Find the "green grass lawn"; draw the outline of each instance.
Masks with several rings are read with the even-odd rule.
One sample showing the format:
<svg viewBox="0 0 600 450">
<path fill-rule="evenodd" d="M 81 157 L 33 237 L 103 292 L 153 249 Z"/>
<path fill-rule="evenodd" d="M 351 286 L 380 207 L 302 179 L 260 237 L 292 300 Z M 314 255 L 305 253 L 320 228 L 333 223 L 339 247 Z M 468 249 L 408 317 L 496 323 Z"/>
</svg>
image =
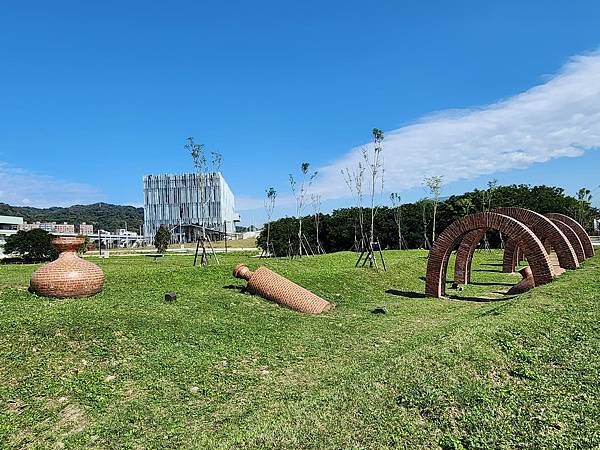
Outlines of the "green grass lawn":
<svg viewBox="0 0 600 450">
<path fill-rule="evenodd" d="M 299 259 L 256 260 L 244 254 L 219 255 L 221 266 L 191 267 L 193 256 L 167 256 L 156 262 L 140 256 L 95 260 L 106 272 L 105 290 L 88 299 L 50 300 L 27 293 L 28 279 L 37 266 L 0 266 L 0 448 L 347 448 L 411 447 L 415 448 L 587 448 L 600 446 L 600 256 L 586 261 L 580 269 L 565 273 L 556 281 L 509 300 L 502 295 L 520 277 L 500 272 L 501 252 L 477 252 L 472 285 L 461 291 L 448 290 L 455 300 L 423 298 L 426 253 L 422 251 L 388 251 L 388 273 L 353 268 L 355 255 L 346 253 Z M 246 282 L 232 278 L 231 269 L 237 263 L 265 264 L 338 305 L 332 312 L 317 316 L 299 314 L 238 290 Z M 179 294 L 176 302 L 166 303 L 162 297 L 170 290 Z M 388 314 L 371 314 L 372 308 L 384 305 Z"/>
</svg>

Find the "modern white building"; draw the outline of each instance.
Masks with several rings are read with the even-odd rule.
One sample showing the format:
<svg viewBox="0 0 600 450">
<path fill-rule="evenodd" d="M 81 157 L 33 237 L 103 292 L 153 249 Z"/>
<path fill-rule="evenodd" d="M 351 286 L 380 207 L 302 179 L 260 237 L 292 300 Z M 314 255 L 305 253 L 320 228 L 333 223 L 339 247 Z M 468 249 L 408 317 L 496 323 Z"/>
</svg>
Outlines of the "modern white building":
<svg viewBox="0 0 600 450">
<path fill-rule="evenodd" d="M 7 237 L 17 233 L 19 230 L 19 226 L 23 224 L 23 218 L 14 216 L 0 216 L 0 258 L 4 257 L 3 248 Z"/>
<path fill-rule="evenodd" d="M 213 235 L 235 232 L 235 222 L 239 221 L 239 215 L 234 211 L 235 202 L 234 195 L 220 172 L 204 174 L 191 173 L 176 175 L 148 175 L 143 178 L 144 190 L 144 236 L 149 240 L 153 239 L 160 225 L 166 225 L 171 232 L 173 242 L 192 242 L 196 240 L 202 224 Z"/>
</svg>

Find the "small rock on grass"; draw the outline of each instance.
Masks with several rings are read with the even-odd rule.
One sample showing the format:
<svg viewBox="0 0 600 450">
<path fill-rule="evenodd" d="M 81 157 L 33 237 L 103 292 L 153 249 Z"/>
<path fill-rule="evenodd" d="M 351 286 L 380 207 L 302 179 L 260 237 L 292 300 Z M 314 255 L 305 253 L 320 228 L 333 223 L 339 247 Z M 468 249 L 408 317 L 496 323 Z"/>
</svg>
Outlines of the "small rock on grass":
<svg viewBox="0 0 600 450">
<path fill-rule="evenodd" d="M 387 312 L 386 308 L 383 306 L 379 306 L 372 310 L 372 313 L 377 314 L 386 314 Z"/>
</svg>

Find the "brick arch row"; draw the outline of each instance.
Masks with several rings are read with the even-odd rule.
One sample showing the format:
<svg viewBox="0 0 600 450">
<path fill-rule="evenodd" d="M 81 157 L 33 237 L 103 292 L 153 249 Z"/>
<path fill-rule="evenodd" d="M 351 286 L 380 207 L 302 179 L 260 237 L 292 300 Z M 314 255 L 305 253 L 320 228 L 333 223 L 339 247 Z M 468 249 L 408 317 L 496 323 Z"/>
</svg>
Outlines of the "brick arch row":
<svg viewBox="0 0 600 450">
<path fill-rule="evenodd" d="M 511 217 L 522 223 L 532 231 L 544 245 L 547 253 L 550 246 L 556 250 L 560 267 L 567 269 L 576 269 L 579 265 L 579 260 L 569 240 L 552 220 L 536 212 L 522 208 L 510 207 L 496 209 L 494 212 Z M 470 283 L 470 270 L 474 251 L 483 237 L 485 230 L 475 230 L 465 235 L 458 247 L 456 257 L 454 279 L 456 283 L 465 284 Z M 503 272 L 514 272 L 519 258 L 519 249 L 514 240 L 509 239 L 505 248 L 503 262 Z"/>
<path fill-rule="evenodd" d="M 522 208 L 511 207 L 509 208 L 499 208 L 495 211 L 502 214 L 508 215 L 520 221 L 530 228 L 542 242 L 547 252 L 552 248 L 556 253 L 560 267 L 564 269 L 576 269 L 579 265 L 580 260 L 570 240 L 556 224 L 552 220 L 545 216 L 536 212 Z M 503 272 L 514 272 L 517 263 L 518 247 L 513 243 L 509 242 L 504 252 L 503 267 Z"/>
<path fill-rule="evenodd" d="M 589 257 L 594 255 L 594 252 L 591 240 L 581 225 L 576 221 L 568 216 L 557 213 L 549 213 L 544 216 L 549 218 L 553 223 L 565 236 L 573 248 L 577 258 L 580 263 Z M 514 271 L 516 257 L 515 253 L 520 249 L 513 244 L 509 242 L 504 252 L 503 265 L 503 272 L 510 272 Z M 544 242 L 548 252 L 548 246 L 553 247 L 551 243 Z M 564 266 L 561 263 L 561 267 L 568 268 Z"/>
<path fill-rule="evenodd" d="M 429 254 L 426 278 L 426 294 L 435 297 L 445 296 L 445 284 L 448 262 L 451 253 L 468 234 L 473 241 L 475 237 L 475 231 L 484 232 L 489 229 L 498 230 L 516 243 L 525 253 L 531 268 L 535 285 L 540 285 L 552 281 L 553 273 L 549 257 L 540 239 L 523 223 L 509 216 L 495 212 L 487 212 L 468 215 L 454 222 L 443 231 L 436 240 Z"/>
<path fill-rule="evenodd" d="M 584 254 L 584 259 L 594 256 L 594 251 L 593 246 L 591 240 L 589 236 L 581 224 L 574 219 L 566 215 L 558 213 L 549 213 L 544 215 L 549 218 L 555 222 L 558 221 L 562 222 L 569 226 L 575 233 L 578 237 L 580 241 L 583 248 Z"/>
</svg>

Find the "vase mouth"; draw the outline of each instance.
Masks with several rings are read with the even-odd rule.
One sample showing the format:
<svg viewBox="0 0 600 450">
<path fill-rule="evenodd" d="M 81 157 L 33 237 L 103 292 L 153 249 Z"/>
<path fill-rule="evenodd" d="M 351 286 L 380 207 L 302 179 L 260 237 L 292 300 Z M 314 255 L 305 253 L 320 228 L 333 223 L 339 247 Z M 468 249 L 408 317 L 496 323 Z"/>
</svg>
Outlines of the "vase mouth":
<svg viewBox="0 0 600 450">
<path fill-rule="evenodd" d="M 85 238 L 78 236 L 70 237 L 60 236 L 62 237 L 57 237 L 52 240 L 52 244 L 60 253 L 69 251 L 73 251 L 73 252 L 77 251 L 80 246 L 85 243 Z"/>
</svg>

